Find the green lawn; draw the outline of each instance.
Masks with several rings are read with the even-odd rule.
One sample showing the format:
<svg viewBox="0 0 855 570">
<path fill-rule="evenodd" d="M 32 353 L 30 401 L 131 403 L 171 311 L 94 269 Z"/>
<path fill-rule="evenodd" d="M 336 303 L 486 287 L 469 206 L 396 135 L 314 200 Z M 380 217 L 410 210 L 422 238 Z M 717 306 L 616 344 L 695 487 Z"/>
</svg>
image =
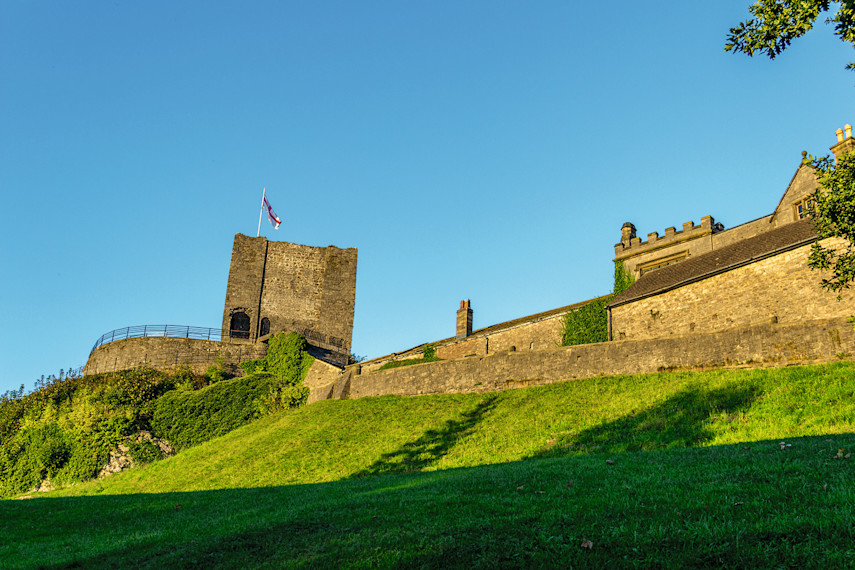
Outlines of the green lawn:
<svg viewBox="0 0 855 570">
<path fill-rule="evenodd" d="M 28 500 L 0 502 L 0 567 L 413 567 L 855 567 L 855 456 L 855 364 L 843 362 L 820 366 L 600 378 L 491 394 L 378 398 L 324 402 L 269 417 L 147 467 Z"/>
</svg>

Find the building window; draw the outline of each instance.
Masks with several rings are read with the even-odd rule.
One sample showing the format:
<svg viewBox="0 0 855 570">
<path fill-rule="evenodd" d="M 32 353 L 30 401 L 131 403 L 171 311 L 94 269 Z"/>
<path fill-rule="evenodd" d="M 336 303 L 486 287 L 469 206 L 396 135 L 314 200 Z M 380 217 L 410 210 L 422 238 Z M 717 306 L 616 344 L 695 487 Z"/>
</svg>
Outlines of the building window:
<svg viewBox="0 0 855 570">
<path fill-rule="evenodd" d="M 684 260 L 688 257 L 688 252 L 685 251 L 680 253 L 646 263 L 638 266 L 639 275 L 642 276 L 649 272 L 660 268 L 678 263 Z"/>
<path fill-rule="evenodd" d="M 261 319 L 260 328 L 260 336 L 266 335 L 270 333 L 270 323 L 269 318 L 265 317 Z"/>
<path fill-rule="evenodd" d="M 232 314 L 230 324 L 230 338 L 240 338 L 247 339 L 249 338 L 250 324 L 250 320 L 246 313 L 240 311 Z"/>
<path fill-rule="evenodd" d="M 803 219 L 808 216 L 808 212 L 814 205 L 814 201 L 812 197 L 807 197 L 793 205 L 794 207 L 797 219 Z"/>
</svg>

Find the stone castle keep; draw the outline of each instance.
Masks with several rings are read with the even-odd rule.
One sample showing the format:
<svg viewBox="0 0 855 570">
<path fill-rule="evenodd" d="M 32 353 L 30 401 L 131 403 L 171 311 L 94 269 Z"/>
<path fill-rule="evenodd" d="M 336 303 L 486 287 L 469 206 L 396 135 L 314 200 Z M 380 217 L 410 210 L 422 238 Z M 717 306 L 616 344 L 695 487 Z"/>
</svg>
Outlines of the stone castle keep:
<svg viewBox="0 0 855 570">
<path fill-rule="evenodd" d="M 348 363 L 350 353 L 354 311 L 357 256 L 357 249 L 341 249 L 331 246 L 324 248 L 313 247 L 284 242 L 272 242 L 263 237 L 252 238 L 237 233 L 234 241 L 222 323 L 222 338 L 232 341 L 244 340 L 255 342 L 273 332 L 294 331 L 304 334 L 315 355 L 342 366 Z"/>
<path fill-rule="evenodd" d="M 201 373 L 221 358 L 233 373 L 240 373 L 239 362 L 262 357 L 266 352 L 266 341 L 270 334 L 285 331 L 297 331 L 306 337 L 311 355 L 327 364 L 342 367 L 348 363 L 351 345 L 355 299 L 357 252 L 356 248 L 314 247 L 284 242 L 272 242 L 263 237 L 254 238 L 236 233 L 234 240 L 221 329 L 213 333 L 218 339 L 211 340 L 211 330 L 177 326 L 170 331 L 165 327 L 153 326 L 137 335 L 142 326 L 117 331 L 120 340 L 109 340 L 92 351 L 84 372 L 95 373 L 144 366 L 167 369 L 186 364 Z M 208 331 L 207 339 L 200 331 Z"/>
<path fill-rule="evenodd" d="M 201 371 L 220 356 L 238 373 L 237 362 L 264 355 L 269 333 L 294 330 L 305 335 L 316 360 L 305 382 L 311 390 L 310 400 L 391 394 L 408 395 L 450 392 L 482 392 L 603 375 L 630 374 L 739 365 L 777 365 L 833 359 L 855 354 L 855 331 L 845 318 L 855 313 L 855 293 L 845 290 L 839 302 L 834 294 L 820 288 L 821 274 L 807 268 L 807 257 L 818 236 L 806 213 L 817 187 L 815 169 L 803 158 L 773 212 L 727 230 L 708 215 L 698 224 L 691 222 L 649 234 L 643 242 L 632 223 L 624 223 L 615 251 L 615 262 L 622 263 L 636 281 L 618 296 L 588 300 L 480 329 L 473 329 L 473 305 L 467 298 L 459 304 L 453 336 L 349 366 L 355 295 L 356 249 L 312 247 L 235 235 L 219 341 L 184 338 L 129 338 L 97 344 L 86 366 L 87 374 L 145 365 L 164 369 L 188 363 Z M 593 301 L 607 300 L 608 342 L 560 347 L 565 315 Z M 381 370 L 385 362 L 420 358 L 429 343 L 441 361 Z M 851 125 L 837 131 L 837 143 L 830 148 L 836 156 L 855 151 Z M 842 240 L 823 240 L 825 246 L 843 245 Z"/>
</svg>

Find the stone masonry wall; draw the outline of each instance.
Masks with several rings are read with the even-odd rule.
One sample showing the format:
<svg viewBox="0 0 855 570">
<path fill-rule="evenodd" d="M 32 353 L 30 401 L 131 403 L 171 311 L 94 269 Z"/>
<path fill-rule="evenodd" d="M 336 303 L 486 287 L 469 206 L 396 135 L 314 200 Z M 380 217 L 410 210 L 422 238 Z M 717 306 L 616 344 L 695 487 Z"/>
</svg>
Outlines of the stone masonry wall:
<svg viewBox="0 0 855 570">
<path fill-rule="evenodd" d="M 303 334 L 312 345 L 321 348 L 331 359 L 346 360 L 350 353 L 355 302 L 355 291 L 357 252 L 356 248 L 342 249 L 333 246 L 314 247 L 284 242 L 274 242 L 261 238 L 252 238 L 237 233 L 234 243 L 223 316 L 223 338 L 227 338 L 231 316 L 236 311 L 244 311 L 250 317 L 250 335 L 246 342 L 253 342 L 260 334 L 260 321 L 266 317 L 270 323 L 269 332 L 294 331 Z"/>
<path fill-rule="evenodd" d="M 210 366 L 215 364 L 218 357 L 222 357 L 231 373 L 242 374 L 239 363 L 243 361 L 264 357 L 268 346 L 264 343 L 237 343 L 164 337 L 139 337 L 110 342 L 95 349 L 88 359 L 84 371 L 85 375 L 123 370 L 144 366 L 166 371 L 171 370 L 180 365 L 189 365 L 196 373 L 204 373 Z"/>
<path fill-rule="evenodd" d="M 809 320 L 846 316 L 855 313 L 855 292 L 845 292 L 841 301 L 836 301 L 836 295 L 820 288 L 821 273 L 809 269 L 806 264 L 811 245 L 808 245 L 651 297 L 612 308 L 612 330 L 614 340 L 632 340 L 711 332 L 756 324 L 774 322 L 785 324 Z M 833 244 L 835 240 L 823 240 L 823 246 Z"/>
<path fill-rule="evenodd" d="M 227 286 L 222 325 L 222 339 L 228 339 L 230 326 L 231 314 L 236 311 L 246 312 L 250 319 L 250 333 L 247 342 L 252 342 L 257 338 L 260 318 L 259 312 L 267 251 L 267 238 L 253 238 L 240 234 L 236 234 L 234 241 Z"/>
<path fill-rule="evenodd" d="M 438 357 L 446 360 L 472 356 L 483 356 L 500 351 L 519 351 L 552 348 L 560 345 L 563 331 L 563 318 L 566 313 L 587 303 L 583 302 L 569 307 L 551 311 L 526 318 L 499 324 L 476 331 L 471 336 L 464 338 L 453 337 L 433 342 Z M 377 358 L 362 364 L 362 369 L 369 371 L 379 369 L 385 362 L 407 359 L 421 358 L 423 345 L 412 349 Z"/>
<path fill-rule="evenodd" d="M 313 387 L 312 401 L 329 398 L 356 398 L 369 396 L 485 392 L 606 375 L 651 373 L 674 370 L 695 370 L 726 366 L 762 366 L 812 363 L 831 360 L 855 353 L 855 331 L 845 318 L 839 318 L 784 324 L 769 323 L 708 334 L 676 335 L 660 339 L 620 341 L 520 352 L 499 352 L 484 356 L 427 363 L 380 371 L 367 372 L 358 365 L 348 367 L 345 373 L 327 385 Z"/>
</svg>

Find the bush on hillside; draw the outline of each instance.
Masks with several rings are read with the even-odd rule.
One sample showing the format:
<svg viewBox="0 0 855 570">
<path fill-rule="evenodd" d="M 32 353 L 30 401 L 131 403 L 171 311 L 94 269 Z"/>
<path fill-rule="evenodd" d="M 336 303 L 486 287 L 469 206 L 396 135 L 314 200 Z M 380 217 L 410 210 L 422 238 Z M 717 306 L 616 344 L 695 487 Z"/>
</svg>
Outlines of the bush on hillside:
<svg viewBox="0 0 855 570">
<path fill-rule="evenodd" d="M 6 497 L 25 492 L 38 486 L 45 478 L 62 484 L 93 478 L 106 462 L 109 452 L 116 444 L 135 431 L 148 428 L 155 400 L 175 387 L 175 379 L 166 373 L 143 368 L 134 370 L 80 377 L 76 376 L 54 377 L 37 385 L 37 390 L 25 396 L 22 391 L 13 398 L 9 397 L 0 400 L 0 496 Z"/>
<path fill-rule="evenodd" d="M 261 360 L 242 364 L 243 369 L 253 371 L 244 377 L 224 380 L 195 392 L 173 391 L 158 400 L 151 424 L 155 435 L 167 439 L 178 451 L 225 434 L 260 417 L 278 411 L 299 406 L 307 400 L 309 392 L 301 383 L 313 361 L 306 351 L 306 339 L 295 333 L 280 333 L 270 337 L 267 356 Z"/>
<path fill-rule="evenodd" d="M 177 450 L 211 439 L 264 415 L 300 405 L 307 400 L 309 390 L 300 384 L 313 360 L 305 350 L 306 340 L 300 335 L 284 333 L 271 337 L 267 358 L 257 362 L 253 372 L 243 378 L 227 379 L 222 361 L 204 376 L 196 374 L 188 367 L 180 367 L 172 374 L 145 368 L 81 377 L 76 375 L 52 377 L 38 383 L 35 392 L 25 394 L 23 388 L 0 396 L 0 497 L 14 496 L 38 487 L 45 479 L 61 484 L 94 478 L 106 463 L 111 450 L 138 431 L 150 431 L 169 440 Z M 156 445 L 130 442 L 129 446 L 134 462 L 145 463 L 160 458 L 161 454 Z"/>
</svg>

